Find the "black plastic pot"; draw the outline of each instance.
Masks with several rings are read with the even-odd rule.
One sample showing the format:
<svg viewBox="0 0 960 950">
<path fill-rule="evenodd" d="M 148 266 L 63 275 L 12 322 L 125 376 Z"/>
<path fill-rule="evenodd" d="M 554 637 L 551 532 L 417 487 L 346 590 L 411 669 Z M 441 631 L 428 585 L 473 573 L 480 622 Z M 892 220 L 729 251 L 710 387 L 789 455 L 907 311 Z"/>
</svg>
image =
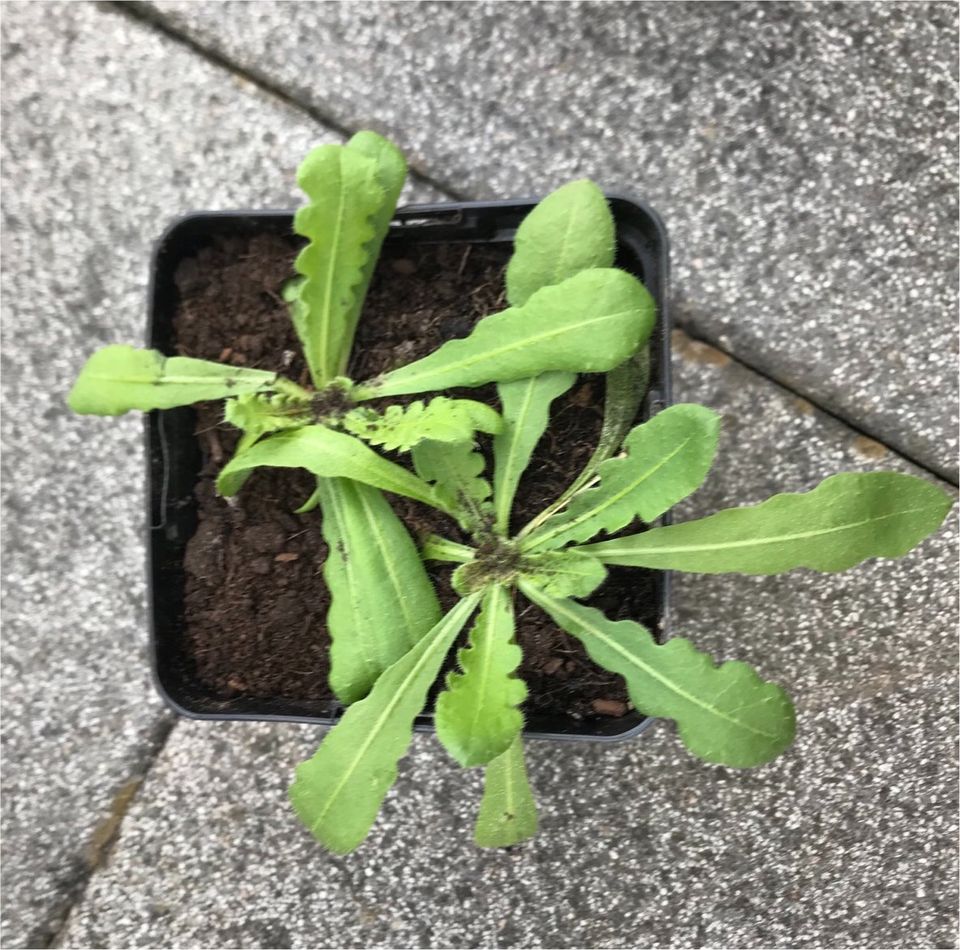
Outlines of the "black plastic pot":
<svg viewBox="0 0 960 950">
<path fill-rule="evenodd" d="M 159 693 L 172 709 L 186 717 L 214 720 L 290 721 L 332 725 L 343 710 L 339 703 L 300 703 L 244 697 L 219 699 L 191 675 L 182 652 L 185 548 L 198 523 L 193 493 L 202 459 L 194 432 L 194 410 L 185 408 L 149 413 L 146 425 L 148 493 L 148 563 L 151 649 L 154 677 Z M 178 219 L 165 231 L 155 247 L 149 293 L 148 345 L 173 354 L 173 320 L 178 302 L 174 276 L 178 264 L 220 235 L 291 234 L 292 214 L 288 211 L 197 212 Z M 668 249 L 664 227 L 652 209 L 634 199 L 614 194 L 608 196 L 618 226 L 618 265 L 641 278 L 657 303 L 659 319 L 652 343 L 651 385 L 642 411 L 645 419 L 670 403 L 670 323 L 667 305 Z M 536 203 L 536 199 L 409 206 L 398 211 L 387 240 L 392 243 L 491 243 L 512 241 L 517 225 Z M 619 719 L 573 720 L 531 719 L 525 733 L 534 738 L 612 740 L 635 736 L 651 721 L 635 712 Z M 668 574 L 658 575 L 659 635 L 664 636 L 668 605 Z M 418 730 L 432 730 L 432 715 L 426 714 L 417 719 Z"/>
</svg>

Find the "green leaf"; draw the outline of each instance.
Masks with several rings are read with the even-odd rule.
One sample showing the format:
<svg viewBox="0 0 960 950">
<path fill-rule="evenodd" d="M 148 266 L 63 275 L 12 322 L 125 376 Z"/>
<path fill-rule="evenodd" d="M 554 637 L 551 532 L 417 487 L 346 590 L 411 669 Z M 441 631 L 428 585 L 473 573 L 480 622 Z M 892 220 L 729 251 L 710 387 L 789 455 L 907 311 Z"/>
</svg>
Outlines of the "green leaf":
<svg viewBox="0 0 960 950">
<path fill-rule="evenodd" d="M 453 515 L 464 529 L 473 533 L 480 531 L 492 520 L 492 506 L 488 500 L 491 494 L 490 483 L 481 476 L 485 466 L 484 457 L 475 450 L 472 442 L 444 443 L 426 440 L 413 447 L 412 456 L 415 469 L 420 478 L 432 485 L 435 496 L 445 511 Z"/>
<path fill-rule="evenodd" d="M 396 779 L 398 762 L 410 744 L 415 717 L 421 712 L 448 650 L 478 605 L 480 594 L 462 600 L 406 654 L 383 673 L 367 697 L 348 708 L 340 721 L 331 729 L 313 757 L 298 766 L 289 797 L 298 816 L 320 843 L 333 852 L 346 854 L 362 843 L 375 819 L 385 795 Z"/>
<path fill-rule="evenodd" d="M 262 434 L 283 429 L 300 427 L 313 421 L 309 403 L 292 398 L 285 394 L 270 395 L 259 393 L 248 393 L 226 401 L 224 408 L 224 421 L 251 434 Z"/>
<path fill-rule="evenodd" d="M 810 492 L 779 494 L 758 505 L 724 510 L 705 518 L 587 546 L 580 549 L 601 559 L 603 563 L 707 573 L 773 574 L 801 567 L 827 572 L 845 570 L 871 557 L 900 557 L 937 529 L 953 505 L 953 499 L 937 486 L 914 476 L 888 472 L 844 473 L 828 477 Z"/>
<path fill-rule="evenodd" d="M 217 481 L 218 491 L 225 496 L 233 496 L 250 470 L 260 467 L 302 468 L 324 478 L 344 477 L 417 500 L 452 514 L 430 486 L 402 467 L 381 457 L 356 438 L 318 424 L 280 432 L 264 439 L 233 459 L 222 469 Z"/>
<path fill-rule="evenodd" d="M 465 545 L 450 541 L 432 533 L 423 540 L 421 550 L 421 559 L 459 563 L 463 563 L 473 560 L 475 556 L 475 550 Z"/>
<path fill-rule="evenodd" d="M 705 407 L 693 404 L 678 404 L 667 409 L 631 431 L 624 443 L 626 457 L 605 460 L 599 467 L 600 484 L 573 497 L 566 510 L 551 517 L 524 542 L 524 549 L 548 549 L 591 538 L 601 531 L 616 532 L 638 517 L 651 522 L 699 487 L 709 470 L 715 454 L 719 430 L 719 416 Z"/>
<path fill-rule="evenodd" d="M 147 411 L 170 408 L 247 393 L 274 391 L 279 388 L 298 388 L 275 373 L 226 365 L 187 357 L 166 357 L 157 351 L 140 349 L 124 345 L 110 345 L 93 354 L 82 369 L 68 397 L 68 405 L 76 414 L 119 415 L 131 410 Z"/>
<path fill-rule="evenodd" d="M 323 515 L 323 535 L 329 549 L 323 574 L 332 599 L 326 622 L 332 639 L 330 685 L 337 697 L 347 705 L 367 695 L 377 678 L 421 639 L 441 618 L 439 602 L 410 535 L 377 489 L 344 478 L 318 479 L 318 488 Z"/>
<path fill-rule="evenodd" d="M 295 270 L 306 279 L 299 288 L 298 301 L 291 306 L 291 316 L 302 345 L 314 384 L 318 388 L 338 374 L 344 349 L 349 347 L 356 314 L 362 304 L 365 277 L 378 234 L 373 221 L 387 203 L 387 195 L 379 182 L 377 163 L 357 150 L 330 144 L 312 149 L 297 171 L 297 182 L 310 200 L 295 213 L 293 230 L 310 241 L 295 259 Z"/>
<path fill-rule="evenodd" d="M 615 252 L 615 225 L 606 200 L 600 188 L 591 181 L 585 179 L 568 183 L 541 200 L 523 220 L 516 233 L 514 244 L 515 249 L 507 268 L 506 281 L 508 299 L 512 305 L 522 305 L 540 288 L 559 283 L 585 269 L 613 267 Z"/>
<path fill-rule="evenodd" d="M 545 592 L 554 596 L 584 598 L 588 597 L 606 580 L 607 570 L 600 561 L 577 550 L 566 550 L 524 555 L 520 575 Z"/>
<path fill-rule="evenodd" d="M 453 758 L 464 767 L 486 764 L 507 750 L 523 729 L 523 717 L 518 707 L 526 699 L 527 687 L 515 674 L 523 655 L 514 638 L 514 616 L 511 596 L 504 587 L 494 586 L 485 593 L 480 613 L 470 635 L 470 646 L 457 652 L 461 672 L 448 673 L 446 688 L 436 699 L 435 724 L 438 738 Z"/>
<path fill-rule="evenodd" d="M 636 708 L 647 715 L 676 720 L 681 739 L 691 752 L 709 762 L 738 767 L 756 766 L 772 760 L 791 744 L 795 729 L 794 710 L 787 694 L 777 685 L 763 681 L 749 665 L 734 660 L 715 667 L 713 660 L 683 639 L 673 639 L 660 646 L 644 626 L 629 620 L 611 621 L 598 610 L 568 600 L 553 598 L 527 582 L 521 582 L 521 590 L 562 628 L 578 638 L 596 664 L 625 677 L 630 697 Z"/>
<path fill-rule="evenodd" d="M 653 300 L 640 282 L 627 273 L 612 268 L 583 271 L 560 284 L 539 290 L 521 307 L 513 307 L 482 319 L 467 338 L 448 341 L 428 356 L 358 387 L 356 398 L 366 399 L 528 378 L 548 371 L 605 372 L 620 364 L 648 339 L 656 318 Z"/>
<path fill-rule="evenodd" d="M 571 373 L 553 372 L 528 379 L 499 384 L 498 393 L 502 406 L 503 428 L 493 441 L 494 463 L 494 486 L 495 526 L 502 533 L 508 533 L 510 513 L 521 476 L 527 467 L 534 450 L 547 426 L 551 402 L 571 387 L 576 377 Z"/>
<path fill-rule="evenodd" d="M 522 738 L 518 736 L 507 751 L 492 761 L 485 769 L 484 791 L 476 825 L 474 840 L 478 846 L 489 848 L 510 847 L 534 836 L 537 831 L 537 816 L 535 803 L 528 781 L 524 761 Z"/>
<path fill-rule="evenodd" d="M 382 446 L 387 450 L 408 451 L 426 439 L 438 442 L 472 442 L 476 430 L 494 434 L 502 429 L 502 421 L 493 408 L 477 401 L 439 396 L 425 403 L 419 399 L 405 406 L 396 405 L 388 406 L 383 413 L 364 407 L 353 409 L 343 417 L 342 424 L 346 430 L 372 444 Z"/>
</svg>

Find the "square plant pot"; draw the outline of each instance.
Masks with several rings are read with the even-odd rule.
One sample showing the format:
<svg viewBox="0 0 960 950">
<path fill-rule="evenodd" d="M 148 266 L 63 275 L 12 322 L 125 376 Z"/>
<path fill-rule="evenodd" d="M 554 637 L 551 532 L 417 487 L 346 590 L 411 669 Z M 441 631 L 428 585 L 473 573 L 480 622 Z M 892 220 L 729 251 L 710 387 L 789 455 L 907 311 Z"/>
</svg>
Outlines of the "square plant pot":
<svg viewBox="0 0 960 950">
<path fill-rule="evenodd" d="M 195 493 L 203 458 L 195 430 L 196 415 L 192 407 L 150 412 L 146 419 L 148 499 L 148 566 L 151 657 L 157 690 L 172 709 L 185 717 L 213 720 L 283 721 L 332 725 L 344 708 L 334 700 L 325 702 L 218 695 L 192 672 L 185 645 L 185 553 L 199 521 Z M 180 300 L 175 277 L 178 265 L 220 237 L 291 236 L 293 216 L 290 211 L 194 212 L 175 221 L 160 238 L 154 251 L 149 292 L 148 345 L 170 355 L 175 353 L 175 317 Z M 651 339 L 651 369 L 649 387 L 637 420 L 643 421 L 670 404 L 670 324 L 667 299 L 668 249 L 665 231 L 657 215 L 643 202 L 618 194 L 607 194 L 617 227 L 618 250 L 616 264 L 644 282 L 657 306 L 657 324 Z M 397 211 L 384 250 L 430 244 L 499 245 L 509 248 L 519 223 L 537 202 L 533 199 L 410 206 Z M 634 710 L 616 718 L 527 715 L 526 737 L 609 741 L 633 737 L 652 722 Z M 659 571 L 650 579 L 655 616 L 654 636 L 665 638 L 668 615 L 669 575 Z M 429 711 L 417 718 L 417 730 L 432 731 L 434 719 Z"/>
</svg>

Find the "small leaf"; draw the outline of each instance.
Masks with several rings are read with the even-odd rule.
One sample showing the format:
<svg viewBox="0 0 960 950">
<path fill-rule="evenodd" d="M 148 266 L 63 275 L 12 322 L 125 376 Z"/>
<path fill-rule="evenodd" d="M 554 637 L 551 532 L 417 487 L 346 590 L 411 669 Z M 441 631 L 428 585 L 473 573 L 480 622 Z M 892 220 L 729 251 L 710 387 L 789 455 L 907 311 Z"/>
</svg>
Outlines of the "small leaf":
<svg viewBox="0 0 960 950">
<path fill-rule="evenodd" d="M 508 534 L 510 513 L 521 476 L 527 467 L 534 450 L 547 426 L 551 402 L 571 387 L 576 377 L 571 373 L 554 372 L 523 380 L 499 384 L 498 390 L 503 416 L 503 428 L 493 441 L 494 463 L 494 484 L 495 524 L 500 533 Z"/>
<path fill-rule="evenodd" d="M 318 425 L 312 425 L 277 433 L 259 442 L 243 453 L 235 457 L 222 469 L 217 481 L 218 492 L 226 496 L 234 495 L 250 470 L 260 467 L 302 468 L 322 477 L 344 477 L 417 500 L 453 514 L 426 483 L 402 467 L 382 458 L 356 438 Z"/>
<path fill-rule="evenodd" d="M 427 440 L 414 447 L 412 454 L 415 469 L 420 478 L 432 484 L 435 496 L 444 509 L 453 515 L 464 530 L 476 533 L 492 520 L 492 506 L 488 500 L 491 494 L 490 484 L 481 476 L 485 466 L 484 457 L 475 450 L 472 442 L 444 443 Z"/>
<path fill-rule="evenodd" d="M 453 542 L 432 533 L 424 539 L 421 548 L 421 559 L 426 560 L 460 563 L 468 562 L 475 557 L 475 550 L 465 545 Z"/>
<path fill-rule="evenodd" d="M 79 414 L 118 415 L 133 410 L 165 409 L 247 393 L 270 391 L 278 388 L 278 374 L 260 370 L 229 366 L 203 360 L 184 357 L 166 357 L 157 351 L 140 349 L 124 345 L 110 345 L 94 353 L 85 364 L 68 397 L 68 406 Z"/>
<path fill-rule="evenodd" d="M 476 825 L 474 840 L 478 846 L 489 848 L 510 847 L 534 836 L 537 831 L 537 816 L 535 803 L 528 781 L 524 761 L 522 738 L 518 735 L 508 750 L 492 761 L 485 769 L 484 791 Z"/>
<path fill-rule="evenodd" d="M 288 428 L 295 428 L 308 424 L 312 419 L 309 403 L 294 399 L 284 394 L 270 395 L 259 393 L 248 393 L 226 401 L 224 408 L 224 420 L 230 424 L 249 433 L 262 434 Z"/>
<path fill-rule="evenodd" d="M 709 469 L 715 454 L 719 429 L 719 416 L 705 407 L 693 404 L 678 404 L 665 410 L 631 431 L 624 443 L 626 457 L 606 460 L 599 466 L 600 484 L 574 496 L 565 511 L 551 517 L 523 543 L 525 549 L 548 549 L 591 538 L 601 531 L 616 532 L 638 517 L 650 523 L 700 486 Z"/>
<path fill-rule="evenodd" d="M 362 406 L 345 414 L 342 423 L 345 429 L 365 441 L 391 451 L 396 450 L 405 452 L 426 439 L 438 442 L 472 442 L 476 431 L 491 433 L 497 432 L 503 427 L 499 415 L 490 407 L 474 400 L 454 399 L 440 396 L 425 404 L 419 399 L 406 406 L 394 405 L 388 407 L 381 413 Z"/>
<path fill-rule="evenodd" d="M 523 307 L 513 307 L 482 319 L 467 338 L 448 341 L 430 355 L 358 387 L 356 398 L 365 399 L 523 379 L 549 371 L 602 372 L 615 368 L 647 341 L 655 321 L 654 301 L 640 282 L 627 273 L 612 268 L 583 271 L 560 284 L 538 290 Z"/>
<path fill-rule="evenodd" d="M 526 555 L 522 559 L 521 576 L 547 593 L 559 597 L 587 598 L 606 580 L 607 570 L 600 561 L 577 550 L 565 550 Z"/>
<path fill-rule="evenodd" d="M 454 759 L 465 767 L 486 764 L 507 750 L 523 728 L 523 718 L 518 706 L 526 699 L 527 687 L 515 674 L 523 654 L 514 641 L 514 613 L 510 595 L 503 587 L 493 586 L 485 593 L 481 611 L 471 632 L 469 647 L 458 652 L 458 660 L 462 673 L 452 672 L 446 678 L 446 689 L 436 698 L 435 725 L 438 738 Z"/>
<path fill-rule="evenodd" d="M 711 658 L 681 638 L 659 645 L 646 628 L 634 621 L 611 621 L 598 610 L 568 600 L 551 597 L 527 582 L 521 582 L 521 590 L 559 625 L 581 641 L 596 664 L 625 677 L 631 701 L 643 714 L 676 720 L 680 737 L 689 750 L 706 761 L 736 767 L 756 766 L 772 760 L 792 743 L 796 724 L 793 707 L 786 693 L 777 685 L 763 681 L 750 666 L 735 660 L 715 666 Z"/>
<path fill-rule="evenodd" d="M 323 574 L 332 599 L 326 622 L 332 639 L 330 685 L 337 697 L 348 705 L 366 696 L 378 677 L 421 639 L 441 618 L 440 608 L 435 592 L 409 533 L 377 489 L 342 478 L 318 478 L 318 491 L 323 513 L 323 535 L 329 549 Z"/>
<path fill-rule="evenodd" d="M 397 778 L 397 764 L 410 745 L 415 717 L 421 712 L 448 650 L 478 605 L 480 594 L 458 602 L 409 652 L 385 671 L 367 697 L 349 707 L 340 721 L 331 729 L 313 757 L 298 766 L 289 797 L 298 816 L 320 843 L 333 852 L 345 854 L 357 847 L 366 836 L 390 787 Z"/>
<path fill-rule="evenodd" d="M 937 529 L 953 505 L 953 499 L 937 486 L 914 476 L 888 472 L 844 473 L 828 477 L 810 492 L 778 494 L 758 505 L 723 510 L 705 518 L 587 546 L 580 549 L 601 559 L 603 563 L 707 573 L 773 574 L 801 567 L 827 572 L 845 570 L 871 557 L 900 557 Z"/>
</svg>

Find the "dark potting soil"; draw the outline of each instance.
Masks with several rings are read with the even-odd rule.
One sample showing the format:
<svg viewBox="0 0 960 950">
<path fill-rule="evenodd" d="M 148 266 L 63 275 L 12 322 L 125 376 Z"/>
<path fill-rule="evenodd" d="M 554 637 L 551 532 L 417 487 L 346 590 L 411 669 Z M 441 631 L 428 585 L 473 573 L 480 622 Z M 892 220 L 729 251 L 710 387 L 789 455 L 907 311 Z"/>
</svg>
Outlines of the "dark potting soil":
<svg viewBox="0 0 960 950">
<path fill-rule="evenodd" d="M 199 406 L 196 430 L 204 461 L 196 490 L 199 524 L 186 552 L 184 663 L 202 684 L 223 699 L 245 696 L 301 702 L 329 701 L 327 612 L 330 602 L 321 574 L 326 555 L 319 510 L 301 516 L 291 513 L 311 494 L 313 477 L 301 471 L 263 469 L 254 473 L 235 500 L 227 501 L 215 495 L 214 478 L 233 452 L 239 433 L 223 422 L 219 403 Z M 176 277 L 180 300 L 175 326 L 179 354 L 278 371 L 307 384 L 307 370 L 280 293 L 290 276 L 297 245 L 291 240 L 265 235 L 254 238 L 222 238 L 179 266 Z M 479 318 L 504 307 L 503 277 L 508 247 L 455 244 L 383 249 L 359 326 L 350 376 L 364 379 L 426 355 L 447 339 L 466 335 Z M 517 594 L 517 636 L 525 654 L 520 674 L 528 686 L 527 713 L 539 716 L 621 716 L 629 710 L 624 681 L 590 662 L 581 644 Z M 603 376 L 586 376 L 553 404 L 551 423 L 520 486 L 514 511 L 514 528 L 520 527 L 563 491 L 592 453 L 602 418 Z M 656 623 L 655 593 L 650 575 L 615 567 L 602 587 L 588 601 L 613 619 L 634 618 L 650 626 Z M 392 497 L 396 511 L 415 537 L 432 531 L 463 541 L 449 517 L 407 499 Z M 457 600 L 449 581 L 452 565 L 430 563 L 429 569 L 445 609 Z M 496 403 L 494 387 L 453 393 Z"/>
</svg>

